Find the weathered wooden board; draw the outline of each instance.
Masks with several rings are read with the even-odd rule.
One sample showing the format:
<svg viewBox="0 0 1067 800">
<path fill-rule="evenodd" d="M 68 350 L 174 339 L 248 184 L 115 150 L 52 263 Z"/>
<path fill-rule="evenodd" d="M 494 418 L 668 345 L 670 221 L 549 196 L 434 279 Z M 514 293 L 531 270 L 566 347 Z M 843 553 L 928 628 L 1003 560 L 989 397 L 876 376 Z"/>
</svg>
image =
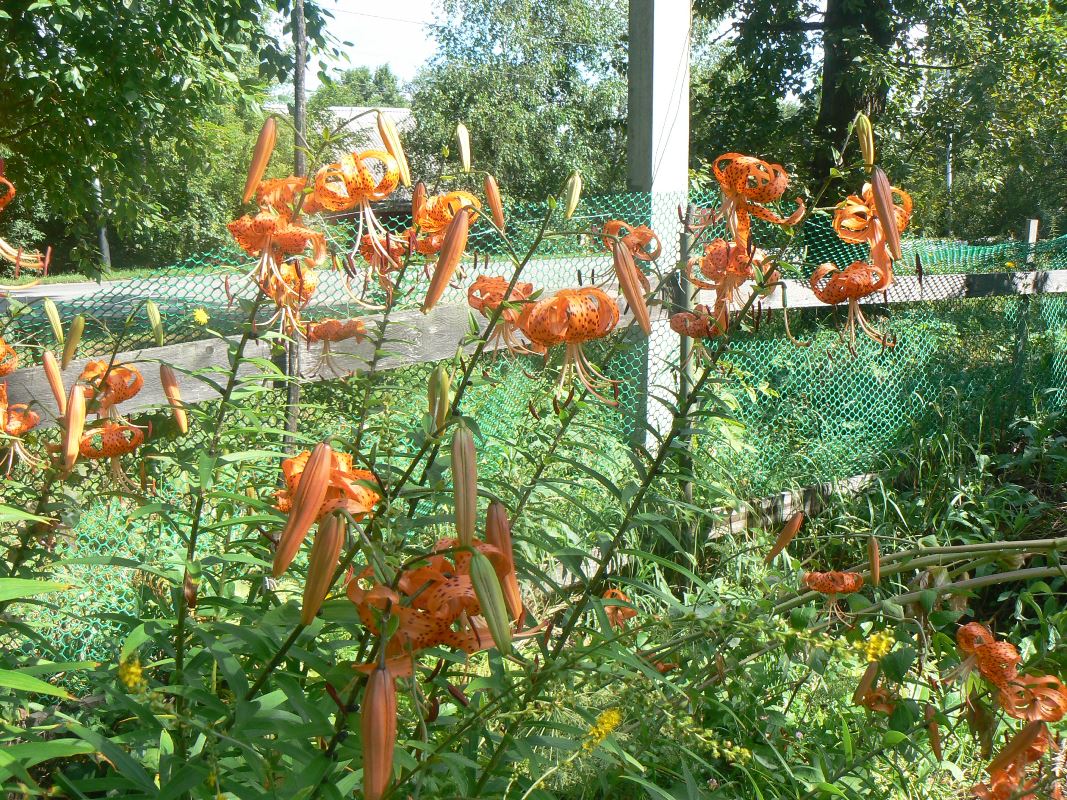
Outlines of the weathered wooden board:
<svg viewBox="0 0 1067 800">
<path fill-rule="evenodd" d="M 468 309 L 460 306 L 441 306 L 426 315 L 416 311 L 395 313 L 391 317 L 386 331 L 387 341 L 382 347 L 383 354 L 376 367 L 382 370 L 444 359 L 454 355 L 458 343 L 468 328 Z M 230 367 L 230 348 L 240 337 L 230 337 L 226 339 L 211 339 L 122 352 L 117 358 L 117 362 L 138 364 L 146 382 L 140 393 L 120 407 L 127 412 L 133 412 L 166 404 L 155 362 L 167 362 L 181 372 L 199 373 L 223 384 Z M 54 421 L 55 403 L 41 367 L 30 367 L 16 371 L 7 377 L 10 402 L 32 403 L 45 423 Z M 360 343 L 350 340 L 332 345 L 335 366 L 342 372 L 367 369 L 373 357 L 374 346 L 368 339 Z M 190 375 L 180 378 L 183 400 L 192 403 L 217 397 L 214 387 Z M 313 345 L 302 360 L 302 374 L 309 378 L 329 378 L 337 376 L 327 369 L 318 370 L 321 345 Z M 269 343 L 255 340 L 248 343 L 244 355 L 249 359 L 270 359 Z M 89 359 L 76 359 L 64 372 L 64 382 L 68 387 L 75 381 Z M 242 364 L 240 375 L 249 376 L 263 372 L 263 364 Z M 374 331 L 380 320 L 374 317 L 367 317 L 368 329 Z M 486 322 L 479 318 L 480 326 Z"/>
<path fill-rule="evenodd" d="M 917 276 L 897 276 L 886 294 L 880 293 L 861 299 L 862 304 L 890 305 L 997 296 L 1031 295 L 1047 293 L 1067 293 L 1067 270 L 1052 270 L 938 275 L 928 275 L 920 282 Z M 807 283 L 794 280 L 784 280 L 788 308 L 828 307 L 813 294 Z M 771 296 L 763 301 L 763 308 L 782 308 L 782 289 L 777 289 Z M 698 303 L 714 303 L 715 291 L 708 290 L 699 292 Z"/>
<path fill-rule="evenodd" d="M 180 378 L 183 401 L 190 404 L 218 397 L 215 387 L 196 379 L 196 373 L 223 384 L 230 369 L 230 348 L 240 337 L 229 337 L 225 339 L 211 339 L 122 352 L 116 358 L 116 363 L 131 363 L 138 366 L 144 378 L 144 386 L 137 396 L 122 404 L 121 409 L 127 414 L 166 405 L 156 364 L 162 362 L 170 364 L 180 373 L 195 373 Z M 391 314 L 376 370 L 388 370 L 415 364 L 438 361 L 452 357 L 469 328 L 470 310 L 465 306 L 439 306 L 426 315 L 416 310 Z M 313 380 L 330 379 L 349 372 L 368 370 L 376 347 L 369 338 L 359 343 L 351 340 L 332 344 L 332 370 L 320 362 L 321 345 L 312 345 L 310 352 L 305 350 L 301 362 L 301 376 Z M 17 370 L 6 377 L 10 402 L 31 404 L 42 417 L 42 424 L 52 424 L 55 419 L 55 402 L 41 367 L 36 366 Z M 247 344 L 239 375 L 246 377 L 264 373 L 265 364 L 246 361 L 271 358 L 269 344 L 255 339 Z M 89 359 L 77 359 L 62 373 L 67 388 L 77 379 Z M 364 318 L 370 333 L 376 334 L 381 316 L 369 315 Z M 479 330 L 484 330 L 486 320 L 476 314 Z M 631 315 L 623 314 L 619 328 L 629 323 Z M 465 349 L 470 353 L 477 345 L 471 344 Z M 489 345 L 493 348 L 501 346 L 498 340 Z M 277 372 L 264 378 L 280 377 Z"/>
</svg>

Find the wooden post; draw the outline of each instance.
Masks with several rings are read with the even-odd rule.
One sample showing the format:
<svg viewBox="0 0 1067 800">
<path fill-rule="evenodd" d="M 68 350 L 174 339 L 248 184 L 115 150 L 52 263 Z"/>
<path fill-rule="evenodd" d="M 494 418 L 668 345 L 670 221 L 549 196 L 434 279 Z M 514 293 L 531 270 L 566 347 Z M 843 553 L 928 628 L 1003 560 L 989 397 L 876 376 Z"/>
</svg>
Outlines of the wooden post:
<svg viewBox="0 0 1067 800">
<path fill-rule="evenodd" d="M 692 12 L 690 0 L 629 0 L 628 120 L 627 139 L 628 188 L 632 191 L 648 194 L 648 224 L 659 233 L 664 246 L 660 261 L 665 270 L 680 258 L 679 242 L 672 234 L 678 224 L 679 209 L 685 207 L 688 199 L 689 139 L 689 71 Z M 657 384 L 674 386 L 674 361 L 678 350 L 667 320 L 654 323 L 647 359 L 648 391 L 654 392 Z M 639 416 L 654 430 L 665 432 L 671 421 L 671 411 L 659 403 L 646 397 Z M 650 431 L 646 438 L 646 446 L 653 450 L 657 444 Z"/>
<path fill-rule="evenodd" d="M 1035 249 L 1038 239 L 1039 219 L 1027 219 L 1027 234 L 1026 238 L 1027 246 L 1027 253 L 1025 261 L 1026 265 L 1032 265 L 1034 261 Z"/>
<path fill-rule="evenodd" d="M 1015 394 L 1016 404 L 1021 403 L 1021 399 L 1026 393 L 1022 391 L 1021 385 L 1024 377 L 1028 349 L 1029 327 L 1029 318 L 1031 311 L 1031 301 L 1029 295 L 1023 295 L 1018 302 L 1017 332 L 1015 349 L 1013 355 L 1013 385 L 1020 389 Z M 1035 248 L 1038 237 L 1039 219 L 1028 219 L 1026 226 L 1026 254 L 1024 262 L 1027 269 L 1032 267 L 1034 260 Z M 1016 407 L 1016 416 L 1023 410 Z"/>
<path fill-rule="evenodd" d="M 684 403 L 693 386 L 694 362 L 691 338 L 679 335 L 678 393 L 678 403 Z M 693 292 L 681 268 L 676 275 L 675 295 L 673 313 L 688 312 L 693 309 Z M 696 205 L 688 204 L 679 242 L 680 262 L 683 266 L 689 260 L 692 241 L 690 229 L 695 216 Z M 694 467 L 694 456 L 693 451 L 694 439 L 693 435 L 685 435 L 685 452 L 681 466 L 683 473 L 687 471 L 691 473 Z M 688 527 L 688 539 L 685 543 L 696 553 L 699 528 L 695 520 Z M 692 506 L 694 498 L 693 480 L 686 480 L 683 485 L 683 495 L 686 503 Z"/>
</svg>

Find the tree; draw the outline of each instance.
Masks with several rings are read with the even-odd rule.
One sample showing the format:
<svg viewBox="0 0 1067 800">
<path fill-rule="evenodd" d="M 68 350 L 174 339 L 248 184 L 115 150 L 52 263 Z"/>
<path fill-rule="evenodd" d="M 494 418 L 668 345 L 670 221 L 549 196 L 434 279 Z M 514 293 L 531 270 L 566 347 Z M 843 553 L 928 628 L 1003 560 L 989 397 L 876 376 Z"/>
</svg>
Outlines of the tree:
<svg viewBox="0 0 1067 800">
<path fill-rule="evenodd" d="M 445 23 L 438 33 L 439 53 L 415 78 L 412 108 L 417 128 L 409 139 L 420 171 L 427 173 L 443 147 L 450 146 L 457 121 L 468 125 L 478 166 L 494 172 L 506 194 L 523 198 L 542 198 L 559 190 L 568 172 L 580 168 L 589 191 L 614 191 L 625 184 L 625 50 L 626 2 L 615 0 L 467 0 L 460 15 L 454 0 L 446 6 Z"/>
<path fill-rule="evenodd" d="M 917 187 L 919 201 L 933 213 L 918 216 L 917 225 L 948 231 L 948 202 L 944 179 L 949 138 L 953 138 L 957 173 L 967 186 L 975 182 L 978 192 L 957 193 L 959 201 L 972 204 L 964 229 L 970 234 L 988 233 L 1002 233 L 1017 227 L 1021 208 L 1053 217 L 1064 212 L 1063 191 L 1049 178 L 1063 153 L 1062 111 L 1067 85 L 1067 36 L 1063 10 L 1042 0 L 977 0 L 962 7 L 950 0 L 827 0 L 824 10 L 809 0 L 697 0 L 696 9 L 712 23 L 727 25 L 726 49 L 694 71 L 694 151 L 720 152 L 723 145 L 793 161 L 802 179 L 816 184 L 830 174 L 834 148 L 839 148 L 858 110 L 871 115 L 880 134 L 881 150 L 897 180 Z M 989 188 L 1016 184 L 1021 190 L 994 197 Z M 985 210 L 973 207 L 980 196 Z M 862 180 L 859 171 L 848 182 Z"/>
<path fill-rule="evenodd" d="M 346 70 L 340 76 L 322 83 L 309 100 L 309 113 L 319 112 L 330 106 L 368 106 L 401 107 L 406 106 L 407 102 L 400 90 L 399 79 L 392 71 L 389 65 L 381 65 L 372 72 L 369 68 L 362 66 Z"/>
<path fill-rule="evenodd" d="M 163 208 L 176 217 L 190 211 L 170 204 L 172 184 L 162 186 L 158 174 L 151 174 L 152 150 L 159 145 L 212 162 L 199 124 L 223 106 L 250 107 L 265 81 L 288 72 L 292 60 L 266 28 L 271 10 L 285 11 L 286 0 L 265 4 L 251 0 L 140 0 L 132 3 L 115 0 L 9 0 L 0 12 L 0 44 L 5 54 L 0 67 L 0 153 L 8 158 L 8 174 L 23 192 L 46 204 L 51 216 L 69 230 L 94 226 L 101 211 L 94 189 L 96 179 L 102 184 L 108 221 L 121 232 L 134 230 L 148 216 Z M 314 41 L 327 47 L 323 13 L 309 5 L 309 32 Z"/>
</svg>

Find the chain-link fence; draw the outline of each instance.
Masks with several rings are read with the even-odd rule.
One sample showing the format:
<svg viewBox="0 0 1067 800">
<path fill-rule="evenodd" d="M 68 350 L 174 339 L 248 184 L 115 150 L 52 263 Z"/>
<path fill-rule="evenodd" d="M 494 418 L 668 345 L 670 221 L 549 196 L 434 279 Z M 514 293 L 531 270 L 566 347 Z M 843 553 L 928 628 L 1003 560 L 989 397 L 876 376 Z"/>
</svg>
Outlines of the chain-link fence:
<svg viewBox="0 0 1067 800">
<path fill-rule="evenodd" d="M 950 395 L 972 399 L 971 408 L 984 411 L 982 424 L 996 426 L 1040 408 L 1067 408 L 1067 294 L 939 299 L 937 275 L 1067 269 L 1067 236 L 1030 245 L 1018 242 L 979 246 L 946 240 L 907 239 L 897 274 L 912 275 L 920 263 L 927 287 L 922 302 L 864 307 L 873 323 L 894 333 L 897 345 L 889 349 L 863 339 L 852 352 L 839 337 L 843 313 L 828 307 L 791 310 L 791 333 L 809 346 L 799 346 L 785 336 L 779 310 L 730 346 L 718 392 L 730 398 L 738 423 L 695 440 L 697 462 L 711 479 L 728 482 L 740 496 L 754 496 L 876 470 L 883 456 L 938 419 L 932 407 Z M 93 563 L 104 557 L 122 557 L 145 563 L 171 560 L 180 535 L 146 516 L 131 520 L 121 499 L 107 499 L 90 506 L 59 546 L 66 561 L 61 577 L 78 586 L 54 617 L 54 657 L 60 661 L 111 657 L 116 638 L 150 596 L 171 591 L 138 571 Z M 233 299 L 250 294 L 245 276 L 253 266 L 242 252 L 232 249 L 188 259 L 149 277 L 88 286 L 82 293 L 67 291 L 56 301 L 65 324 L 77 313 L 88 319 L 80 355 L 99 355 L 117 347 L 123 351 L 152 346 L 142 301 L 152 299 L 161 306 L 168 342 L 196 342 L 206 336 L 193 311 L 203 310 L 213 331 L 236 334 L 243 315 Z M 687 198 L 626 194 L 584 199 L 570 223 L 543 204 L 509 207 L 508 230 L 519 253 L 533 241 L 547 214 L 552 228 L 587 231 L 544 239 L 524 270 L 524 279 L 547 291 L 610 280 L 612 260 L 588 231 L 609 218 L 653 226 L 663 238 L 662 270 L 669 272 L 678 259 L 679 215 Z M 589 357 L 619 382 L 619 407 L 597 409 L 596 430 L 610 433 L 600 449 L 605 459 L 618 457 L 646 424 L 661 427 L 670 416 L 649 397 L 649 386 L 677 390 L 680 339 L 660 320 L 649 338 L 633 335 L 592 346 Z M 531 398 L 545 398 L 548 380 L 535 360 L 500 354 L 464 404 L 489 442 L 506 440 L 537 424 Z M 758 223 L 752 236 L 767 251 L 786 246 L 781 261 L 784 276 L 802 280 L 822 261 L 844 266 L 866 255 L 865 249 L 840 242 L 825 215 L 815 215 L 795 237 Z M 342 271 L 323 270 L 307 316 L 312 319 L 372 314 L 385 297 L 375 280 L 347 279 Z M 375 399 L 412 428 L 419 424 L 429 363 L 390 371 Z M 485 224 L 475 227 L 468 251 L 478 255 L 441 304 L 466 303 L 466 286 L 475 274 L 511 275 L 503 244 Z M 55 342 L 39 304 L 30 304 L 3 333 L 29 364 Z M 352 401 L 324 385 L 306 390 L 314 401 L 303 414 L 307 429 L 337 434 L 358 415 L 330 412 L 329 404 Z M 399 288 L 402 307 L 418 307 L 428 281 L 421 265 L 411 266 Z M 354 226 L 340 218 L 331 227 L 332 246 L 341 253 L 351 246 Z M 507 459 L 505 450 L 488 446 L 480 455 L 490 479 Z M 381 220 L 395 234 L 410 226 L 410 220 L 395 214 Z M 665 281 L 660 299 L 670 303 L 673 281 Z M 698 205 L 713 205 L 716 196 L 691 198 Z M 159 492 L 177 491 L 163 475 Z"/>
</svg>

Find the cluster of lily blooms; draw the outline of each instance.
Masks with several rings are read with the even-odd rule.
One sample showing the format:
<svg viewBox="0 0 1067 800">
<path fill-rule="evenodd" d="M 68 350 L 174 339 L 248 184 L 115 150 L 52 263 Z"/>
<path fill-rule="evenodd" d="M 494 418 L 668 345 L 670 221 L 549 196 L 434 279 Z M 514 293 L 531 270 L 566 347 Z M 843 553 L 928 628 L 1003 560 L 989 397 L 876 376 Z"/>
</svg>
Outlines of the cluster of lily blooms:
<svg viewBox="0 0 1067 800">
<path fill-rule="evenodd" d="M 117 410 L 117 406 L 137 395 L 143 387 L 144 379 L 136 366 L 103 360 L 89 360 L 68 393 L 65 389 L 58 359 L 49 351 L 43 353 L 44 373 L 55 399 L 62 436 L 60 444 L 45 446 L 58 456 L 57 465 L 63 475 L 69 473 L 79 458 L 110 461 L 112 476 L 121 487 L 131 483 L 121 468 L 121 456 L 132 453 L 144 443 L 148 429 L 134 424 Z M 0 432 L 10 437 L 6 470 L 11 471 L 16 458 L 21 458 L 32 464 L 39 462 L 24 447 L 20 438 L 40 424 L 40 415 L 25 404 L 8 404 L 7 382 L 0 384 Z M 175 374 L 169 365 L 160 365 L 160 380 L 180 431 L 184 434 L 188 429 L 188 419 Z M 10 374 L 18 365 L 17 353 L 0 337 L 0 376 Z M 64 366 L 75 350 L 69 345 L 64 352 Z M 97 422 L 86 425 L 86 416 L 96 413 Z"/>
<path fill-rule="evenodd" d="M 727 153 L 716 158 L 711 167 L 721 190 L 722 206 L 702 212 L 692 230 L 698 232 L 723 219 L 733 240 L 717 238 L 706 244 L 703 255 L 686 264 L 686 276 L 697 289 L 715 290 L 713 306 L 699 305 L 692 311 L 679 312 L 671 317 L 670 324 L 674 331 L 698 340 L 711 339 L 727 332 L 731 309 L 741 304 L 741 288 L 758 276 L 762 294 L 770 293 L 780 277 L 773 260 L 764 250 L 757 248 L 751 236 L 751 216 L 782 227 L 796 226 L 807 213 L 801 197 L 796 199 L 798 208 L 785 219 L 763 205 L 782 199 L 790 177 L 781 165 L 737 153 Z M 874 164 L 873 133 L 868 119 L 862 114 L 856 120 L 856 130 L 871 179 L 857 195 L 850 195 L 835 207 L 832 225 L 842 242 L 869 245 L 869 261 L 855 261 L 843 269 L 829 262 L 819 265 L 808 280 L 817 299 L 832 306 L 848 301 L 848 314 L 845 329 L 850 345 L 854 347 L 856 327 L 883 346 L 894 346 L 892 338 L 872 327 L 863 316 L 858 300 L 888 288 L 893 280 L 892 261 L 901 259 L 900 233 L 909 225 L 913 202 L 907 192 L 891 186 L 883 171 Z M 693 275 L 697 266 L 701 276 Z"/>
<path fill-rule="evenodd" d="M 1041 776 L 1027 777 L 1028 765 L 1039 761 L 1051 743 L 1046 723 L 1061 721 L 1067 713 L 1067 687 L 1054 675 L 1020 675 L 1017 669 L 1022 660 L 1019 650 L 1010 642 L 998 639 L 987 627 L 976 621 L 960 626 L 956 636 L 958 648 L 966 658 L 957 672 L 964 678 L 974 669 L 995 687 L 999 706 L 1009 716 L 1029 723 L 987 768 L 991 780 L 971 788 L 973 796 L 982 800 L 1036 800 L 1039 795 L 1032 790 L 1042 784 Z M 1055 800 L 1063 799 L 1064 783 L 1057 778 L 1051 797 Z"/>
</svg>

